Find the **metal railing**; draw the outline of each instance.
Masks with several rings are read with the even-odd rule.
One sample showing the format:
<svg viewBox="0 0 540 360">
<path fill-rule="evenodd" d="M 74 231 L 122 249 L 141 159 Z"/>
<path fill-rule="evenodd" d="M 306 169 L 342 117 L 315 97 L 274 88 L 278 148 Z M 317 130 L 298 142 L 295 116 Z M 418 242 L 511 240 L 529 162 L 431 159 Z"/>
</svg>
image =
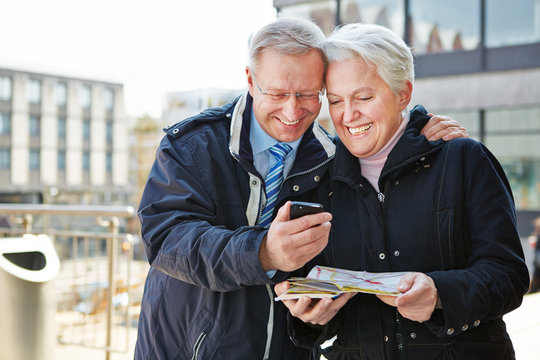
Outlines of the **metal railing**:
<svg viewBox="0 0 540 360">
<path fill-rule="evenodd" d="M 131 315 L 138 316 L 138 304 L 134 289 L 142 297 L 143 274 L 147 270 L 145 262 L 140 262 L 140 282 L 133 283 L 133 243 L 134 235 L 121 231 L 126 222 L 136 214 L 131 206 L 91 206 L 35 204 L 0 204 L 0 217 L 5 217 L 4 222 L 8 227 L 0 227 L 0 237 L 28 234 L 47 234 L 53 241 L 61 262 L 61 272 L 54 281 L 57 307 L 56 318 L 58 343 L 68 344 L 100 349 L 105 352 L 105 358 L 109 360 L 112 352 L 127 352 L 129 344 L 129 329 L 131 325 Z M 119 341 L 120 335 L 113 339 L 113 333 L 117 335 L 119 330 L 125 329 L 125 342 Z"/>
</svg>

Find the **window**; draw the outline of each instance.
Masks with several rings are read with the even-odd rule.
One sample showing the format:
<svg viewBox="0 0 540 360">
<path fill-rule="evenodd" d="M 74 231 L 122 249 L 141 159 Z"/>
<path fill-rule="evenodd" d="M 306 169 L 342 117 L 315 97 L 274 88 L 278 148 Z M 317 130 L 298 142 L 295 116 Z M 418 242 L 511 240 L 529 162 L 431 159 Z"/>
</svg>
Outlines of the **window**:
<svg viewBox="0 0 540 360">
<path fill-rule="evenodd" d="M 540 107 L 531 107 L 527 108 L 517 108 L 485 111 L 485 124 L 486 130 L 485 143 L 501 163 L 510 182 L 517 209 L 522 210 L 540 210 L 540 124 L 538 120 L 540 116 Z"/>
<path fill-rule="evenodd" d="M 114 105 L 114 90 L 110 88 L 105 88 L 104 93 L 104 105 L 106 110 L 109 111 L 113 111 Z"/>
<path fill-rule="evenodd" d="M 84 172 L 85 171 L 89 171 L 90 167 L 90 154 L 88 151 L 84 151 L 83 154 L 82 163 Z"/>
<path fill-rule="evenodd" d="M 40 150 L 38 149 L 31 149 L 29 155 L 29 166 L 30 170 L 39 170 L 40 168 Z"/>
<path fill-rule="evenodd" d="M 90 140 L 90 130 L 91 132 L 90 125 L 90 119 L 86 118 L 84 119 L 83 120 L 82 128 L 83 134 L 83 140 Z"/>
<path fill-rule="evenodd" d="M 41 83 L 39 80 L 33 79 L 29 79 L 27 85 L 27 98 L 29 103 L 34 104 L 40 104 L 41 102 Z"/>
<path fill-rule="evenodd" d="M 403 0 L 381 0 L 377 1 L 369 0 L 341 0 L 340 22 L 343 24 L 358 22 L 381 25 L 390 29 L 402 36 L 404 35 L 404 5 Z"/>
<path fill-rule="evenodd" d="M 109 121 L 107 121 L 106 124 L 106 140 L 110 142 L 113 140 L 113 123 Z"/>
<path fill-rule="evenodd" d="M 66 83 L 57 83 L 55 89 L 55 91 L 56 103 L 58 107 L 65 107 L 67 103 L 67 87 Z"/>
<path fill-rule="evenodd" d="M 334 29 L 336 22 L 336 0 L 319 1 L 310 1 L 283 7 L 280 12 L 282 14 L 288 16 L 293 16 L 312 20 L 322 29 L 325 34 L 329 34 Z"/>
<path fill-rule="evenodd" d="M 65 171 L 66 167 L 66 152 L 62 150 L 59 150 L 57 156 L 57 162 L 58 170 L 61 171 Z"/>
<path fill-rule="evenodd" d="M 527 0 L 513 1 L 510 7 L 508 1 L 502 0 L 486 0 L 486 43 L 487 47 L 497 47 L 540 42 L 540 0 Z"/>
<path fill-rule="evenodd" d="M 10 101 L 11 99 L 11 94 L 12 90 L 11 85 L 11 78 L 6 76 L 0 76 L 0 101 Z"/>
<path fill-rule="evenodd" d="M 10 169 L 10 151 L 9 149 L 1 148 L 0 149 L 0 169 Z"/>
<path fill-rule="evenodd" d="M 41 119 L 36 115 L 30 115 L 30 136 L 39 136 L 41 128 Z"/>
<path fill-rule="evenodd" d="M 1 112 L 0 113 L 0 135 L 9 135 L 11 131 L 11 122 L 9 113 Z"/>
<path fill-rule="evenodd" d="M 58 134 L 57 134 L 59 139 L 65 139 L 66 137 L 66 117 L 62 116 L 60 116 L 59 115 L 57 124 Z"/>
<path fill-rule="evenodd" d="M 29 122 L 29 126 L 30 136 L 40 136 L 40 117 L 35 115 L 30 115 Z"/>
<path fill-rule="evenodd" d="M 112 154 L 111 152 L 107 152 L 106 155 L 106 170 L 107 172 L 111 172 L 112 170 Z"/>
<path fill-rule="evenodd" d="M 414 54 L 424 54 L 472 50 L 476 49 L 480 41 L 480 0 L 472 0 L 434 1 L 426 0 L 410 0 L 410 14 L 411 18 L 410 31 L 410 37 Z"/>
<path fill-rule="evenodd" d="M 83 109 L 90 109 L 91 105 L 91 87 L 87 85 L 83 85 L 80 89 L 80 104 Z"/>
</svg>

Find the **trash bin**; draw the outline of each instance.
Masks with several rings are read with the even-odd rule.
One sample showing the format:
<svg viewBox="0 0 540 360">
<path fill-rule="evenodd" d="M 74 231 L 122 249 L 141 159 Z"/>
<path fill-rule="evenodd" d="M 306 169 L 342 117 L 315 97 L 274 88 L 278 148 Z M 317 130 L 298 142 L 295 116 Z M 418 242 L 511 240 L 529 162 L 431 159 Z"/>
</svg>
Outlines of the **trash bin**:
<svg viewBox="0 0 540 360">
<path fill-rule="evenodd" d="M 16 238 L 0 238 L 0 312 L 1 316 L 0 327 L 0 359 L 21 360 L 53 360 L 56 343 L 56 335 L 55 320 L 56 306 L 54 284 L 50 281 L 58 274 L 60 267 L 59 259 L 51 239 L 45 235 L 26 235 Z"/>
</svg>

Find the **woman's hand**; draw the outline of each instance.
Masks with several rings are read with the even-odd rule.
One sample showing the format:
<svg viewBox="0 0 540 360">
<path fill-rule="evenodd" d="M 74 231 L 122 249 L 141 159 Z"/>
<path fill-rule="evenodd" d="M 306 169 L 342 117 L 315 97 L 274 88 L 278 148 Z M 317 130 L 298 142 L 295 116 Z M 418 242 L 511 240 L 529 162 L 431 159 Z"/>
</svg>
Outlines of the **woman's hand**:
<svg viewBox="0 0 540 360">
<path fill-rule="evenodd" d="M 346 293 L 335 299 L 328 298 L 320 299 L 312 299 L 306 296 L 304 296 L 297 300 L 284 300 L 282 301 L 289 310 L 291 314 L 304 322 L 316 325 L 324 325 L 328 323 L 347 302 L 350 298 L 354 297 L 354 293 Z M 289 288 L 289 283 L 285 281 L 275 285 L 274 289 L 277 295 L 279 296 Z"/>
<path fill-rule="evenodd" d="M 382 301 L 389 305 L 396 307 L 401 315 L 406 318 L 414 321 L 423 322 L 429 320 L 436 307 L 441 307 L 438 298 L 438 293 L 432 278 L 422 273 L 408 273 L 401 278 L 398 289 L 401 294 L 397 296 L 377 295 Z"/>
</svg>

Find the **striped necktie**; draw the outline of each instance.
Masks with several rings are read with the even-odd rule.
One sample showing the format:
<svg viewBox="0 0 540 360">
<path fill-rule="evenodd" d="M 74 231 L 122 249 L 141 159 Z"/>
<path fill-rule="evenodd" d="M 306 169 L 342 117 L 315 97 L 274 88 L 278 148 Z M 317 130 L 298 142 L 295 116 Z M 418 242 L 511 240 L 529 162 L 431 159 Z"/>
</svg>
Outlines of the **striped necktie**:
<svg viewBox="0 0 540 360">
<path fill-rule="evenodd" d="M 259 225 L 268 228 L 271 222 L 273 212 L 282 181 L 283 181 L 283 169 L 284 167 L 283 160 L 292 149 L 287 143 L 278 143 L 269 149 L 270 153 L 274 156 L 277 161 L 271 168 L 266 177 L 265 181 L 265 185 L 267 201 L 259 221 Z"/>
</svg>

